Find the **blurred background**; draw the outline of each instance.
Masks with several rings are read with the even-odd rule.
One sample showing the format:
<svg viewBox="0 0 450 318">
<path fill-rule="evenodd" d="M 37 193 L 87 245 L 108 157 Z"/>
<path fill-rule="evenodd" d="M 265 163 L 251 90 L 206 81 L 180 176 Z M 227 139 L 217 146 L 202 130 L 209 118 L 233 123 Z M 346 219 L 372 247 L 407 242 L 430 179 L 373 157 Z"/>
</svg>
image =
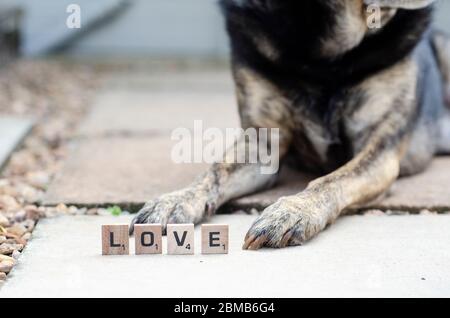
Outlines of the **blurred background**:
<svg viewBox="0 0 450 318">
<path fill-rule="evenodd" d="M 7 42 L 7 48 L 2 49 L 2 55 L 19 52 L 23 57 L 38 57 L 53 53 L 79 57 L 195 57 L 226 58 L 228 50 L 227 39 L 223 25 L 223 21 L 215 0 L 45 0 L 0 0 L 0 23 L 2 48 Z M 67 16 L 66 9 L 70 3 L 77 3 L 82 9 L 82 29 L 68 29 L 65 24 Z M 439 1 L 436 13 L 438 26 L 450 32 L 450 1 Z"/>
</svg>

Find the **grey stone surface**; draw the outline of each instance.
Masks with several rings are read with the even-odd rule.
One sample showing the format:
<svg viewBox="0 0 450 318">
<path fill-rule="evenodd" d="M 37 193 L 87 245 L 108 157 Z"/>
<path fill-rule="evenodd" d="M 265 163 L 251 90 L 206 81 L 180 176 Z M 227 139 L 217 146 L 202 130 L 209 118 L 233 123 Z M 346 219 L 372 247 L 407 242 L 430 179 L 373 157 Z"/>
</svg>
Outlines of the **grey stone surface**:
<svg viewBox="0 0 450 318">
<path fill-rule="evenodd" d="M 205 89 L 180 92 L 175 87 L 171 91 L 162 89 L 157 91 L 131 90 L 120 89 L 116 90 L 109 89 L 99 95 L 95 105 L 80 129 L 80 136 L 98 136 L 116 134 L 134 134 L 153 133 L 162 131 L 169 132 L 178 127 L 192 129 L 196 120 L 201 120 L 205 129 L 210 127 L 225 128 L 241 127 L 239 120 L 235 98 L 231 92 L 220 92 L 212 93 Z"/>
<path fill-rule="evenodd" d="M 0 170 L 6 162 L 10 155 L 13 150 L 19 145 L 22 140 L 30 130 L 32 126 L 32 121 L 29 119 L 25 119 L 13 117 L 2 117 L 0 120 Z"/>
<path fill-rule="evenodd" d="M 49 205 L 58 204 L 62 202 L 80 205 L 101 205 L 118 204 L 131 207 L 138 206 L 150 199 L 163 193 L 176 190 L 180 187 L 187 186 L 200 173 L 206 169 L 206 164 L 175 164 L 170 157 L 173 143 L 168 135 L 158 137 L 137 137 L 129 138 L 125 137 L 90 139 L 81 141 L 72 152 L 62 171 L 51 184 L 45 196 L 43 203 Z"/>
<path fill-rule="evenodd" d="M 450 254 L 448 246 L 450 239 L 450 215 L 430 216 L 353 216 L 343 217 L 313 240 L 303 246 L 277 250 L 266 249 L 255 252 L 241 250 L 242 239 L 255 217 L 246 215 L 225 215 L 212 218 L 211 223 L 224 223 L 230 225 L 230 253 L 226 255 L 200 255 L 200 228 L 196 229 L 195 256 L 158 255 L 136 256 L 101 256 L 101 224 L 129 223 L 130 216 L 112 217 L 64 217 L 42 220 L 37 226 L 32 239 L 0 292 L 0 298 L 17 297 L 233 297 L 450 297 Z M 129 250 L 134 254 L 133 239 Z M 166 250 L 164 237 L 162 249 Z"/>
<path fill-rule="evenodd" d="M 193 71 L 183 70 L 173 72 L 166 71 L 144 72 L 118 72 L 106 80 L 103 88 L 99 93 L 91 112 L 81 125 L 71 153 L 63 170 L 51 184 L 42 203 L 51 205 L 63 202 L 80 205 L 102 205 L 119 204 L 135 209 L 151 198 L 187 185 L 200 173 L 206 169 L 207 164 L 175 164 L 171 159 L 172 146 L 177 142 L 170 139 L 174 128 L 188 128 L 192 133 L 195 120 L 201 120 L 203 129 L 212 128 L 232 128 L 240 126 L 230 73 L 223 70 L 215 71 L 199 69 Z M 192 134 L 193 139 L 198 138 Z"/>
<path fill-rule="evenodd" d="M 422 210 L 428 210 L 444 212 L 450 211 L 450 189 L 448 186 L 450 183 L 450 157 L 437 157 L 432 163 L 428 169 L 423 173 L 406 178 L 401 178 L 395 182 L 386 196 L 365 206 L 368 209 L 393 210 L 413 212 L 419 212 Z M 240 208 L 247 209 L 256 208 L 260 210 L 275 202 L 280 196 L 292 195 L 301 191 L 307 186 L 308 182 L 312 180 L 314 176 L 290 169 L 286 169 L 283 173 L 277 186 L 273 189 L 265 191 L 238 199 L 232 203 L 235 208 Z"/>
<path fill-rule="evenodd" d="M 373 203 L 372 207 L 383 207 L 384 209 L 413 210 L 427 209 L 441 211 L 450 211 L 450 157 L 439 157 L 434 159 L 430 167 L 424 173 L 406 178 L 399 179 L 393 186 L 388 196 L 378 203 Z"/>
<path fill-rule="evenodd" d="M 82 140 L 73 151 L 62 171 L 51 184 L 42 202 L 47 205 L 55 205 L 61 203 L 92 206 L 117 204 L 135 210 L 148 200 L 170 191 L 174 191 L 191 183 L 197 175 L 207 169 L 208 164 L 176 164 L 169 158 L 175 141 L 170 140 L 168 135 L 149 137 L 119 137 Z M 398 180 L 393 186 L 386 197 L 365 207 L 367 209 L 393 210 L 415 212 L 426 210 L 445 212 L 450 210 L 450 158 L 436 158 L 427 171 L 415 176 Z M 254 208 L 261 210 L 273 203 L 280 197 L 295 194 L 304 189 L 313 176 L 284 167 L 278 185 L 272 189 L 234 200 L 230 205 L 233 209 L 250 210 Z"/>
<path fill-rule="evenodd" d="M 231 67 L 227 64 L 213 62 L 209 63 L 203 59 L 197 60 L 189 60 L 157 59 L 148 60 L 148 59 L 135 60 L 131 63 L 127 60 L 115 59 L 110 63 L 118 62 L 117 69 L 112 75 L 105 79 L 105 87 L 109 89 L 130 90 L 142 90 L 146 92 L 153 92 L 162 91 L 173 94 L 179 92 L 183 92 L 202 91 L 203 94 L 208 93 L 232 93 L 234 88 L 231 71 Z M 124 67 L 122 63 L 126 63 Z"/>
</svg>

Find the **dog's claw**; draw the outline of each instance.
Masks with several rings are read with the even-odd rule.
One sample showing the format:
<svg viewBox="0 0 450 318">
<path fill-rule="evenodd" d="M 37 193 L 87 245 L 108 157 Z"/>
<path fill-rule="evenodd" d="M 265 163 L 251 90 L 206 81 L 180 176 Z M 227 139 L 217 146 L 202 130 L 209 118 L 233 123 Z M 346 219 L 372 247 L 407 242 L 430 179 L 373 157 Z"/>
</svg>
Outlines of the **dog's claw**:
<svg viewBox="0 0 450 318">
<path fill-rule="evenodd" d="M 210 199 L 210 195 L 207 191 L 203 191 L 196 188 L 187 188 L 176 192 L 166 194 L 154 200 L 148 202 L 138 213 L 133 219 L 131 223 L 129 233 L 133 234 L 135 224 L 161 224 L 163 227 L 162 234 L 166 235 L 166 225 L 169 224 L 196 223 L 200 222 L 203 218 L 214 214 L 216 205 L 214 201 Z"/>
<path fill-rule="evenodd" d="M 280 243 L 280 247 L 283 248 L 288 246 L 291 239 L 294 233 L 294 231 L 293 230 L 289 230 L 283 237 Z"/>
<path fill-rule="evenodd" d="M 243 249 L 250 250 L 257 250 L 263 247 L 267 239 L 267 236 L 265 235 L 257 236 L 253 235 L 251 236 L 250 236 L 248 240 L 246 240 L 244 244 Z"/>
<path fill-rule="evenodd" d="M 245 238 L 244 243 L 242 248 L 245 250 L 248 249 L 248 248 L 253 241 L 255 240 L 256 236 L 252 235 L 249 234 L 251 233 L 247 233 L 247 234 Z"/>
</svg>

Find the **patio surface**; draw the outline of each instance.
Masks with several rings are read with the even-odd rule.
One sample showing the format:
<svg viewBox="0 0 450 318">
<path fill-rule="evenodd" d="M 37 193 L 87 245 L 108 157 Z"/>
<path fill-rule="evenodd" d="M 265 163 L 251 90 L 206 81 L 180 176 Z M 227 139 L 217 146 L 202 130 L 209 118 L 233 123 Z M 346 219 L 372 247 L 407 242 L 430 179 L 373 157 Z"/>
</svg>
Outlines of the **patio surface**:
<svg viewBox="0 0 450 318">
<path fill-rule="evenodd" d="M 313 240 L 303 246 L 279 250 L 243 251 L 241 247 L 244 236 L 254 217 L 246 215 L 224 215 L 213 218 L 210 222 L 230 224 L 230 246 L 228 255 L 200 255 L 200 245 L 199 228 L 196 229 L 195 255 L 180 256 L 166 255 L 166 239 L 163 240 L 163 255 L 134 255 L 134 239 L 130 240 L 130 256 L 101 256 L 101 224 L 129 223 L 130 216 L 112 217 L 94 217 L 88 216 L 62 217 L 44 220 L 40 222 L 18 265 L 14 268 L 0 292 L 1 297 L 238 297 L 450 297 L 450 252 L 448 246 L 450 239 L 450 216 L 345 216 Z"/>
<path fill-rule="evenodd" d="M 31 120 L 14 117 L 4 117 L 0 119 L 0 170 L 8 159 L 12 151 L 16 148 L 32 127 L 32 122 Z"/>
<path fill-rule="evenodd" d="M 450 158 L 437 158 L 426 173 L 396 182 L 387 198 L 369 207 L 379 209 L 374 215 L 344 216 L 316 238 L 303 246 L 280 250 L 242 251 L 243 239 L 255 216 L 244 214 L 215 216 L 210 222 L 230 224 L 230 255 L 201 255 L 197 228 L 197 253 L 193 256 L 127 256 L 101 257 L 101 224 L 129 223 L 131 216 L 69 216 L 43 220 L 39 222 L 27 247 L 0 292 L 0 297 L 50 296 L 65 297 L 311 297 L 377 297 L 433 297 L 450 296 L 450 214 L 437 215 L 432 212 L 450 212 Z M 117 204 L 136 211 L 146 200 L 188 184 L 206 165 L 202 164 L 176 165 L 170 159 L 172 129 L 179 127 L 192 128 L 194 119 L 203 119 L 206 127 L 232 128 L 239 125 L 230 75 L 227 70 L 194 73 L 156 74 L 116 74 L 109 79 L 101 90 L 91 112 L 82 124 L 77 135 L 72 141 L 71 153 L 61 172 L 49 187 L 43 203 L 47 205 L 106 206 Z M 236 210 L 260 210 L 280 196 L 300 191 L 312 176 L 285 170 L 277 187 L 267 192 L 236 200 L 231 206 Z M 386 216 L 379 211 L 420 212 L 425 215 Z"/>
</svg>

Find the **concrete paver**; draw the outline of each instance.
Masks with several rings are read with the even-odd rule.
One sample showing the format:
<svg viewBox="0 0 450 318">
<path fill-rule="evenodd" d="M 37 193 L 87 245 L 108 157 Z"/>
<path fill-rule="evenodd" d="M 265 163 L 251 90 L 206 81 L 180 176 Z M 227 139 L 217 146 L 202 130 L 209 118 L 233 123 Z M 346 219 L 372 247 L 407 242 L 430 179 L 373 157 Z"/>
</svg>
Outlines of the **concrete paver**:
<svg viewBox="0 0 450 318">
<path fill-rule="evenodd" d="M 138 206 L 150 199 L 167 192 L 174 191 L 191 183 L 195 177 L 208 167 L 204 164 L 176 164 L 171 159 L 171 148 L 174 143 L 169 137 L 154 137 L 128 138 L 124 137 L 93 139 L 83 141 L 74 150 L 65 165 L 62 172 L 53 181 L 49 187 L 43 201 L 45 205 L 54 205 L 64 202 L 71 204 L 91 206 L 117 204 L 131 208 Z"/>
<path fill-rule="evenodd" d="M 392 210 L 400 211 L 419 212 L 423 210 L 446 212 L 450 212 L 450 189 L 448 186 L 450 183 L 450 157 L 437 157 L 432 163 L 428 169 L 423 173 L 406 178 L 401 178 L 394 183 L 387 195 L 374 202 L 366 205 L 365 208 L 369 209 Z M 257 208 L 260 210 L 275 202 L 279 197 L 296 194 L 305 188 L 309 182 L 313 179 L 312 175 L 286 168 L 282 175 L 278 185 L 273 189 L 254 194 L 235 200 L 232 204 L 235 208 L 246 209 Z"/>
<path fill-rule="evenodd" d="M 222 129 L 240 127 L 236 103 L 235 99 L 232 93 L 190 92 L 165 92 L 112 90 L 102 93 L 98 97 L 91 113 L 82 125 L 79 132 L 80 136 L 97 136 L 127 134 L 139 134 L 163 132 L 169 132 L 178 127 L 192 129 L 195 121 L 202 120 L 204 129 L 212 127 Z"/>
<path fill-rule="evenodd" d="M 65 217 L 42 220 L 37 226 L 32 239 L 0 292 L 0 298 L 13 297 L 247 297 L 450 297 L 450 253 L 448 247 L 450 240 L 450 215 L 430 216 L 344 216 L 317 237 L 303 246 L 278 250 L 242 251 L 241 246 L 245 234 L 255 217 L 243 215 L 224 215 L 214 217 L 210 223 L 230 224 L 230 251 L 228 255 L 200 255 L 200 228 L 196 228 L 196 253 L 192 256 L 165 255 L 166 237 L 163 241 L 164 255 L 101 256 L 101 224 L 129 223 L 131 216 L 109 217 L 91 217 L 87 216 Z M 134 255 L 134 240 L 130 239 L 130 251 Z"/>
<path fill-rule="evenodd" d="M 0 170 L 6 162 L 9 157 L 11 153 L 18 145 L 30 130 L 32 126 L 32 121 L 28 119 L 19 118 L 11 117 L 2 117 L 0 120 Z"/>
</svg>

